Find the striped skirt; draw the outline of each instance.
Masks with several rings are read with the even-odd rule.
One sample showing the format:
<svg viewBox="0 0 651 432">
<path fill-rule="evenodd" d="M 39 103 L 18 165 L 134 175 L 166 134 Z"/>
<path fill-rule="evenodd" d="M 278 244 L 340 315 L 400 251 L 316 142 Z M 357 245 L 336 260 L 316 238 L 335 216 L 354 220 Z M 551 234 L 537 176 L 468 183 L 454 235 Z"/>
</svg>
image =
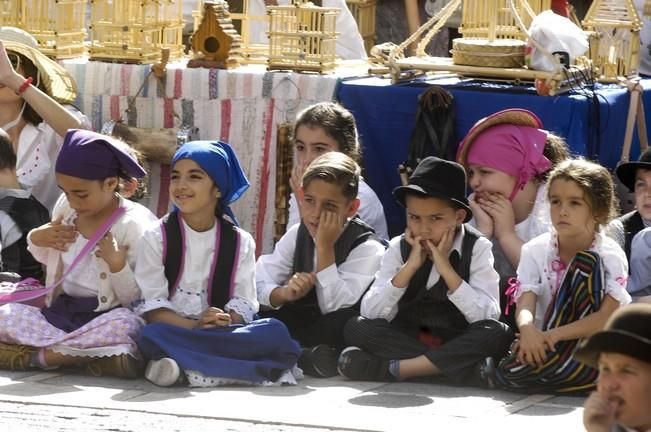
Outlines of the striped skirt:
<svg viewBox="0 0 651 432">
<path fill-rule="evenodd" d="M 500 360 L 497 372 L 498 381 L 508 389 L 539 393 L 586 393 L 594 389 L 597 376 L 597 370 L 577 361 L 572 357 L 580 340 L 576 339 L 557 342 L 555 352 L 548 352 L 544 364 L 540 366 L 525 365 L 518 362 L 515 352 Z M 545 315 L 543 331 L 563 326 L 581 319 L 599 310 L 603 297 L 603 275 L 600 256 L 593 251 L 582 251 L 575 256 L 558 291 L 554 297 Z"/>
</svg>

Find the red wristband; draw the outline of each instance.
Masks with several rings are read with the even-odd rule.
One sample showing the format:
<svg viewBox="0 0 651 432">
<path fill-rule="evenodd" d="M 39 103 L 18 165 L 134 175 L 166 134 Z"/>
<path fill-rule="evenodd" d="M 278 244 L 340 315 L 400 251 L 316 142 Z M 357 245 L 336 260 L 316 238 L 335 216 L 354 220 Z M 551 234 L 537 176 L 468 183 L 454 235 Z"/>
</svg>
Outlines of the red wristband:
<svg viewBox="0 0 651 432">
<path fill-rule="evenodd" d="M 27 77 L 16 93 L 18 95 L 22 95 L 29 87 L 32 83 L 33 79 L 30 75 L 30 77 Z"/>
</svg>

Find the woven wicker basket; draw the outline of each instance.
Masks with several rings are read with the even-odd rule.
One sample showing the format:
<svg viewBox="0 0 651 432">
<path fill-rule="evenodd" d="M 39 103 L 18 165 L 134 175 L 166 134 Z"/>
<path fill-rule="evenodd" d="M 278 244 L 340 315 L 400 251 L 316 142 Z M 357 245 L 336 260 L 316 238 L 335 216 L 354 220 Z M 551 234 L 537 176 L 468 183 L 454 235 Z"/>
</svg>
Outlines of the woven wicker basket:
<svg viewBox="0 0 651 432">
<path fill-rule="evenodd" d="M 454 64 L 462 65 L 488 67 L 505 68 L 518 68 L 524 65 L 525 42 L 520 40 L 512 39 L 498 39 L 491 41 L 484 39 L 458 38 L 453 40 L 452 59 Z"/>
</svg>

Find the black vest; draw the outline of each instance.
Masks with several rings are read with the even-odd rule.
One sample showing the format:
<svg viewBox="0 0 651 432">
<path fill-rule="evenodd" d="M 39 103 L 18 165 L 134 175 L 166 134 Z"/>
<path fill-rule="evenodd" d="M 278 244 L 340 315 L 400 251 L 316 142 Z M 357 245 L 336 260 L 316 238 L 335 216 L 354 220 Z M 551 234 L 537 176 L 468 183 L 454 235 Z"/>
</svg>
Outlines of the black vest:
<svg viewBox="0 0 651 432">
<path fill-rule="evenodd" d="M 398 312 L 394 321 L 410 328 L 426 328 L 434 332 L 447 331 L 455 332 L 465 329 L 469 324 L 459 309 L 447 298 L 448 286 L 441 277 L 432 288 L 427 289 L 427 281 L 433 265 L 429 258 L 424 263 L 412 277 L 406 291 L 398 303 Z M 465 233 L 461 245 L 461 256 L 454 250 L 450 255 L 451 265 L 463 280 L 468 281 L 473 248 L 476 241 L 482 234 L 471 226 L 464 224 Z M 406 263 L 411 250 L 411 245 L 405 240 L 403 235 L 400 245 L 402 258 Z"/>
<path fill-rule="evenodd" d="M 338 266 L 345 262 L 349 254 L 353 249 L 371 238 L 375 239 L 381 243 L 381 241 L 375 234 L 376 231 L 356 216 L 350 220 L 342 233 L 335 243 L 335 264 Z M 302 221 L 297 233 L 293 262 L 293 270 L 292 274 L 299 272 L 314 272 L 314 258 L 315 248 L 314 241 Z M 294 302 L 284 305 L 283 308 L 291 307 L 310 308 L 321 314 L 319 307 L 315 288 L 311 289 L 308 294 Z"/>
<path fill-rule="evenodd" d="M 216 261 L 211 273 L 210 279 L 212 283 L 208 295 L 208 302 L 210 306 L 222 309 L 231 298 L 231 284 L 234 276 L 233 272 L 239 250 L 239 236 L 234 225 L 220 217 L 217 228 L 220 235 Z M 161 219 L 165 239 L 163 257 L 166 278 L 168 282 L 169 297 L 171 297 L 178 286 L 184 269 L 185 246 L 180 219 L 177 211 L 173 211 Z"/>
<path fill-rule="evenodd" d="M 639 232 L 645 228 L 643 221 L 638 211 L 633 211 L 617 218 L 622 222 L 624 229 L 624 250 L 626 254 L 627 258 L 630 264 L 630 257 L 632 241 L 633 237 Z M 630 265 L 629 267 L 629 274 L 630 272 Z"/>
<path fill-rule="evenodd" d="M 2 247 L 2 271 L 14 272 L 19 274 L 23 278 L 31 277 L 39 280 L 43 280 L 43 267 L 31 254 L 27 249 L 27 236 L 29 231 L 50 221 L 50 216 L 48 210 L 32 196 L 28 198 L 20 198 L 8 196 L 4 198 L 0 199 L 0 210 L 6 212 L 16 224 L 21 231 L 22 235 L 20 239 L 8 247 Z"/>
</svg>

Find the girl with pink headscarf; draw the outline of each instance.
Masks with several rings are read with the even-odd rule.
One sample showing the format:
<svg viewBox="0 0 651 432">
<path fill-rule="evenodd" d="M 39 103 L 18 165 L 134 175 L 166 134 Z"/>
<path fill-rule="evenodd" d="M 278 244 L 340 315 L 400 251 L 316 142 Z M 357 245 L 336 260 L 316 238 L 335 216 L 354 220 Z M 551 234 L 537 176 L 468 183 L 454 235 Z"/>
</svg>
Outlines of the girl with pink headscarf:
<svg viewBox="0 0 651 432">
<path fill-rule="evenodd" d="M 568 149 L 563 139 L 544 130 L 540 119 L 530 111 L 519 109 L 508 109 L 479 120 L 468 133 L 461 143 L 456 158 L 466 169 L 468 176 L 468 185 L 474 192 L 468 197 L 474 216 L 473 223 L 494 245 L 495 267 L 500 276 L 502 315 L 501 320 L 514 327 L 513 319 L 506 310 L 507 298 L 505 292 L 509 278 L 515 276 L 522 244 L 550 229 L 549 206 L 544 185 L 547 174 L 555 164 L 569 157 Z"/>
</svg>

